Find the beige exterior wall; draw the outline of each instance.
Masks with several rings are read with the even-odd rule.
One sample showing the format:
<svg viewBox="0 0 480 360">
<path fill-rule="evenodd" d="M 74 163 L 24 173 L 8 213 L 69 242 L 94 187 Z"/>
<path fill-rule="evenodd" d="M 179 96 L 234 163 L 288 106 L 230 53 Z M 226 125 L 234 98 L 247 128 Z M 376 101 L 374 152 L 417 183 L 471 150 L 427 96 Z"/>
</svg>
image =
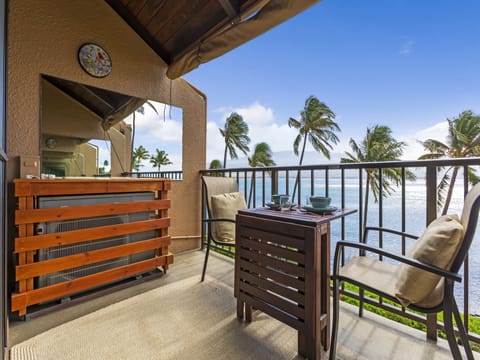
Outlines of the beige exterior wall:
<svg viewBox="0 0 480 360">
<path fill-rule="evenodd" d="M 183 109 L 183 160 L 184 180 L 175 182 L 171 193 L 172 207 L 170 214 L 172 221 L 170 233 L 174 238 L 172 249 L 175 252 L 199 246 L 201 188 L 197 170 L 205 168 L 206 118 L 206 99 L 182 79 L 171 81 L 165 77 L 166 65 L 112 9 L 102 0 L 67 1 L 61 0 L 23 0 L 9 2 L 8 62 L 7 149 L 10 160 L 8 164 L 7 177 L 9 181 L 19 176 L 18 155 L 41 155 L 41 120 L 42 112 L 49 110 L 42 107 L 42 74 L 53 76 L 133 96 L 171 104 Z M 82 70 L 77 61 L 77 51 L 82 43 L 93 42 L 105 48 L 111 56 L 113 69 L 108 77 L 100 79 L 91 77 Z M 98 124 L 89 121 L 82 124 L 82 132 L 87 127 L 93 132 L 98 131 Z M 61 131 L 56 129 L 44 129 L 44 131 Z M 130 150 L 125 143 L 125 153 Z"/>
</svg>

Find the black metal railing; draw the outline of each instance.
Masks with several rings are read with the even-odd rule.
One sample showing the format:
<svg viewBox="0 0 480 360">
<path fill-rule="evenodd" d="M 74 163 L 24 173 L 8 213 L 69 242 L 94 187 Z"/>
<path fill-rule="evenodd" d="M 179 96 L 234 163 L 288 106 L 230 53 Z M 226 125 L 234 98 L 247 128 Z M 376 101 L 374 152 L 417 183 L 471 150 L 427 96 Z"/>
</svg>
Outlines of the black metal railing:
<svg viewBox="0 0 480 360">
<path fill-rule="evenodd" d="M 182 180 L 183 178 L 183 171 L 153 171 L 151 172 L 126 172 L 122 173 L 122 176 L 126 177 L 139 178 L 164 178 L 174 180 Z"/>
<path fill-rule="evenodd" d="M 246 168 L 235 168 L 208 170 L 201 171 L 200 175 L 226 176 L 236 178 L 240 191 L 244 192 L 248 207 L 265 206 L 270 200 L 272 194 L 292 194 L 297 181 L 296 194 L 292 201 L 300 206 L 305 204 L 309 195 L 324 195 L 332 198 L 332 204 L 344 208 L 354 208 L 359 211 L 355 214 L 332 223 L 332 249 L 335 241 L 350 240 L 361 241 L 363 225 L 366 217 L 367 225 L 392 228 L 400 231 L 421 235 L 426 226 L 440 214 L 437 205 L 437 186 L 443 173 L 451 167 L 460 167 L 459 175 L 455 184 L 453 198 L 448 212 L 460 213 L 463 206 L 463 198 L 469 187 L 467 175 L 469 170 L 480 170 L 480 158 L 456 159 L 345 164 L 332 164 L 280 167 Z M 463 268 L 463 286 L 456 288 L 456 297 L 461 300 L 459 306 L 465 317 L 465 324 L 468 329 L 468 316 L 472 309 L 474 314 L 480 315 L 480 245 L 476 240 L 477 245 L 473 244 Z M 425 324 L 428 338 L 436 339 L 437 329 L 443 330 L 443 325 L 435 317 L 412 313 L 404 309 L 387 304 L 383 299 L 367 298 L 363 302 L 406 318 Z M 379 189 L 385 189 L 388 181 L 387 174 L 389 169 L 396 169 L 400 175 L 400 183 L 394 186 L 391 195 L 386 197 L 379 196 L 376 203 L 370 190 L 368 209 L 364 209 L 366 177 L 367 170 L 376 172 L 379 183 Z M 392 243 L 387 235 L 380 234 L 375 241 L 377 246 L 405 254 L 411 243 L 406 237 L 399 243 Z M 480 345 L 480 334 L 469 333 L 470 340 Z M 350 291 L 343 290 L 348 296 L 359 299 L 359 295 Z M 202 227 L 202 243 L 206 240 L 205 228 Z M 205 218 L 205 207 L 202 207 L 202 218 Z M 411 180 L 410 174 L 415 174 L 415 180 Z"/>
</svg>

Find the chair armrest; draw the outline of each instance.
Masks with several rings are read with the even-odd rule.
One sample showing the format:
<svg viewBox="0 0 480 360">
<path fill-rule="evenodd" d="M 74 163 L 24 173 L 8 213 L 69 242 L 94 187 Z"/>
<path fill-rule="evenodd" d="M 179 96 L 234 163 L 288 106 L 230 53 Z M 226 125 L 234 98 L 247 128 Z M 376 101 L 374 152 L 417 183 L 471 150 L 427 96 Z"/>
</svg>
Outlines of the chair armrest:
<svg viewBox="0 0 480 360">
<path fill-rule="evenodd" d="M 218 222 L 223 221 L 235 223 L 236 221 L 234 219 L 222 218 L 216 218 L 214 219 L 203 219 L 203 222 L 209 223 L 212 222 Z"/>
<path fill-rule="evenodd" d="M 370 230 L 380 232 L 385 232 L 401 236 L 404 236 L 413 239 L 418 239 L 418 236 L 403 232 L 392 229 L 380 227 L 367 227 L 365 228 L 364 237 L 364 242 L 366 242 L 368 233 Z"/>
<path fill-rule="evenodd" d="M 432 265 L 426 264 L 405 256 L 394 254 L 385 250 L 362 243 L 354 242 L 342 241 L 338 241 L 336 245 L 335 251 L 334 266 L 334 276 L 338 276 L 339 268 L 339 258 L 341 253 L 345 247 L 355 248 L 366 251 L 375 253 L 397 261 L 420 269 L 446 278 L 454 281 L 461 282 L 462 278 L 458 273 L 454 273 L 437 267 Z"/>
</svg>

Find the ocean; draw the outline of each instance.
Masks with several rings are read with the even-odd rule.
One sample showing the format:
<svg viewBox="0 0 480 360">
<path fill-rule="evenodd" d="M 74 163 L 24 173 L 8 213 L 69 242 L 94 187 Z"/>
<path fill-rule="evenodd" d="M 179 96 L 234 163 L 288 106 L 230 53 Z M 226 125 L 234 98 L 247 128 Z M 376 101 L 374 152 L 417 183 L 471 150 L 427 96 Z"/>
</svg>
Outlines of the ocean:
<svg viewBox="0 0 480 360">
<path fill-rule="evenodd" d="M 416 180 L 405 185 L 406 203 L 405 232 L 420 236 L 426 228 L 426 192 L 425 182 L 421 179 Z M 382 220 L 382 226 L 401 231 L 401 190 L 397 189 L 388 197 L 383 199 L 383 212 L 380 220 L 379 204 L 374 202 L 373 196 L 370 195 L 367 226 L 379 226 Z M 480 315 L 480 239 L 480 225 L 470 249 L 469 260 L 469 302 L 468 307 L 470 315 Z M 359 189 L 358 178 L 345 178 L 345 207 L 351 209 L 359 209 Z M 345 240 L 359 241 L 359 212 L 345 217 Z M 459 181 L 455 188 L 448 213 L 456 213 L 460 216 L 463 205 L 463 184 Z M 329 181 L 329 195 L 332 200 L 331 205 L 339 207 L 341 203 L 341 183 L 339 178 L 331 177 Z M 270 178 L 266 176 L 265 181 L 265 199 L 262 199 L 262 179 L 256 179 L 256 206 L 262 206 L 262 202 L 270 202 L 271 186 Z M 385 234 L 383 238 L 384 248 L 397 253 L 401 253 L 401 244 L 398 237 Z M 341 240 L 341 220 L 336 220 L 331 223 L 331 242 L 332 256 L 337 241 Z M 311 186 L 310 179 L 302 179 L 301 183 L 302 205 L 306 203 L 307 198 L 311 192 Z M 463 284 L 455 284 L 455 292 L 458 306 L 462 312 L 465 308 L 463 297 Z M 313 194 L 325 196 L 325 179 L 315 179 Z M 250 187 L 250 179 L 248 179 L 246 189 L 244 179 L 239 179 L 240 191 L 244 192 L 248 198 Z M 278 193 L 287 193 L 285 177 L 279 177 Z M 288 182 L 289 194 L 292 194 L 295 178 L 291 177 Z M 373 245 L 378 245 L 377 239 L 373 235 L 369 242 Z M 406 246 L 407 252 L 414 240 L 408 240 Z"/>
</svg>

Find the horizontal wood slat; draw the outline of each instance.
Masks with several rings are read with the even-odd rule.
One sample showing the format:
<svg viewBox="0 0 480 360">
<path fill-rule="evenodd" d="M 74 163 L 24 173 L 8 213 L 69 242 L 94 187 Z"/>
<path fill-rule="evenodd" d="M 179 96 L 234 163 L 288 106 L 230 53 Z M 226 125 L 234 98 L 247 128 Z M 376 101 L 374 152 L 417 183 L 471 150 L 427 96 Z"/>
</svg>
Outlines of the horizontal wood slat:
<svg viewBox="0 0 480 360">
<path fill-rule="evenodd" d="M 161 247 L 170 245 L 170 236 L 131 243 L 72 255 L 59 258 L 36 262 L 31 264 L 20 265 L 16 267 L 16 276 L 17 280 L 21 280 L 73 268 L 119 257 L 137 253 Z"/>
<path fill-rule="evenodd" d="M 255 287 L 250 284 L 246 282 L 242 284 L 242 291 L 259 300 L 265 302 L 269 303 L 280 310 L 300 319 L 304 320 L 305 314 L 304 309 L 299 306 L 298 305 L 276 295 L 268 292 L 261 288 Z"/>
<path fill-rule="evenodd" d="M 298 279 L 276 271 L 268 269 L 253 263 L 240 259 L 239 264 L 240 270 L 249 272 L 257 274 L 261 274 L 266 277 L 268 277 L 281 284 L 285 286 L 291 287 L 299 291 L 304 292 L 305 290 L 305 285 L 304 281 Z"/>
<path fill-rule="evenodd" d="M 130 179 L 126 178 L 104 179 L 14 179 L 15 193 L 18 200 L 15 215 L 15 223 L 18 229 L 18 235 L 15 240 L 13 252 L 16 256 L 15 272 L 16 276 L 16 292 L 12 296 L 11 311 L 17 311 L 21 315 L 25 315 L 29 306 L 37 304 L 111 283 L 162 266 L 165 272 L 173 261 L 173 256 L 168 250 L 171 241 L 168 231 L 171 221 L 167 214 L 171 204 L 168 195 L 172 181 L 163 179 Z M 58 206 L 53 208 L 37 208 L 38 197 L 66 196 L 67 200 L 73 198 L 83 199 L 86 194 L 89 201 L 76 202 L 83 205 Z M 71 271 L 71 280 L 55 283 L 64 280 L 57 277 L 58 272 Z M 35 234 L 33 228 L 39 223 L 49 234 Z M 95 194 L 100 195 L 99 199 L 107 195 L 113 199 L 106 203 L 96 201 Z M 68 231 L 50 232 L 53 230 L 75 229 Z M 146 198 L 151 200 L 133 201 Z M 132 196 L 123 196 L 124 192 Z M 122 259 L 121 263 L 113 259 Z M 145 196 L 146 191 L 152 194 Z M 50 226 L 58 224 L 63 226 Z"/>
<path fill-rule="evenodd" d="M 241 248 L 237 249 L 241 258 L 267 266 L 273 269 L 279 270 L 288 274 L 293 275 L 299 277 L 305 277 L 305 268 L 296 264 L 290 263 L 286 261 L 276 259 L 271 257 L 266 254 L 257 253 L 253 251 L 249 251 L 245 249 Z"/>
<path fill-rule="evenodd" d="M 171 190 L 171 181 L 167 179 L 131 179 L 125 178 L 123 179 L 59 179 L 51 180 L 19 179 L 14 179 L 15 189 L 15 196 L 36 196 L 40 195 L 44 196 L 69 194 L 70 195 L 100 194 L 109 193 L 127 193 L 132 192 L 165 191 Z"/>
<path fill-rule="evenodd" d="M 295 251 L 292 249 L 284 248 L 277 246 L 265 243 L 261 241 L 257 241 L 256 239 L 252 239 L 242 238 L 242 244 L 241 242 L 243 248 L 249 248 L 263 253 L 267 253 L 272 256 L 276 256 L 302 264 L 304 264 L 305 260 L 305 254 Z"/>
<path fill-rule="evenodd" d="M 303 239 L 311 237 L 314 231 L 309 224 L 311 219 L 307 220 L 306 224 L 297 223 L 292 228 L 292 225 L 285 222 L 275 220 L 277 216 L 284 216 L 289 217 L 291 216 L 275 210 L 275 216 L 268 215 L 263 221 L 261 225 L 258 224 L 256 217 L 246 216 L 241 219 L 243 224 L 241 228 L 249 229 L 249 231 L 259 230 L 282 236 L 291 237 L 297 239 Z M 255 215 L 259 215 L 263 212 L 261 208 L 255 208 Z M 243 214 L 243 210 L 239 210 L 239 214 Z"/>
<path fill-rule="evenodd" d="M 288 325 L 296 330 L 304 332 L 305 330 L 305 322 L 302 320 L 292 316 L 271 305 L 260 300 L 245 293 L 239 293 L 237 299 L 249 305 L 245 306 L 251 306 L 256 309 L 268 314 Z"/>
<path fill-rule="evenodd" d="M 305 243 L 303 238 L 296 238 L 290 235 L 274 234 L 272 232 L 256 229 L 243 227 L 239 229 L 239 235 L 251 237 L 257 239 L 261 239 L 266 242 L 272 242 L 278 244 L 280 244 L 303 251 L 305 250 Z"/>
<path fill-rule="evenodd" d="M 170 218 L 161 218 L 130 223 L 118 224 L 70 231 L 23 237 L 19 237 L 15 239 L 15 245 L 14 252 L 18 253 L 31 250 L 35 250 L 57 246 L 69 245 L 81 242 L 89 241 L 146 231 L 158 230 L 170 227 Z"/>
<path fill-rule="evenodd" d="M 92 205 L 70 206 L 55 208 L 50 208 L 26 210 L 18 210 L 15 212 L 16 222 L 17 225 L 29 223 L 70 220 L 73 219 L 106 216 L 129 213 L 134 213 L 148 211 L 153 211 L 159 209 L 168 209 L 170 206 L 170 200 L 149 200 L 147 201 L 135 201 L 122 203 L 102 204 Z"/>
<path fill-rule="evenodd" d="M 249 273 L 245 272 L 240 272 L 240 280 L 247 282 L 253 285 L 253 286 L 257 286 L 267 291 L 271 291 L 295 302 L 303 306 L 305 305 L 305 297 L 303 293 L 299 292 L 294 289 L 280 285 L 270 279 L 265 279 L 257 275 L 253 275 Z"/>
<path fill-rule="evenodd" d="M 56 284 L 22 293 L 14 293 L 12 296 L 12 311 L 18 311 L 32 305 L 76 293 L 107 283 L 132 276 L 161 266 L 165 266 L 173 263 L 173 254 L 169 253 L 165 255 L 123 266 L 80 278 Z"/>
</svg>

